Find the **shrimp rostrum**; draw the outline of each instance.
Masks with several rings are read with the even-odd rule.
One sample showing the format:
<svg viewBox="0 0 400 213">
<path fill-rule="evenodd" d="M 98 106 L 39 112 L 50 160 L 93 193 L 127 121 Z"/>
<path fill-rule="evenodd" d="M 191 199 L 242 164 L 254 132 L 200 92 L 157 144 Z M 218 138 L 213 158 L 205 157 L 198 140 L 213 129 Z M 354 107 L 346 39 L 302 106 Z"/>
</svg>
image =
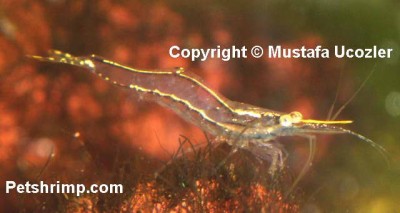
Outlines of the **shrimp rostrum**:
<svg viewBox="0 0 400 213">
<path fill-rule="evenodd" d="M 146 99 L 156 102 L 161 105 L 172 110 L 185 120 L 199 127 L 207 133 L 216 137 L 217 141 L 225 141 L 236 150 L 239 148 L 248 150 L 259 158 L 271 161 L 269 172 L 273 174 L 278 170 L 283 168 L 285 164 L 285 157 L 281 146 L 275 142 L 277 138 L 285 136 L 298 136 L 307 138 L 311 145 L 315 143 L 315 134 L 347 134 L 352 135 L 369 144 L 379 152 L 387 159 L 386 149 L 369 139 L 359 134 L 339 126 L 353 122 L 348 120 L 334 121 L 329 121 L 305 119 L 300 112 L 281 113 L 267 109 L 229 100 L 220 94 L 214 91 L 204 84 L 201 79 L 192 73 L 186 72 L 182 67 L 169 71 L 151 71 L 134 69 L 94 55 L 86 57 L 77 57 L 55 50 L 51 50 L 48 57 L 34 56 L 30 57 L 43 61 L 69 64 L 85 68 L 105 80 L 113 84 L 136 92 Z M 310 154 L 307 164 L 311 164 L 313 154 Z"/>
</svg>

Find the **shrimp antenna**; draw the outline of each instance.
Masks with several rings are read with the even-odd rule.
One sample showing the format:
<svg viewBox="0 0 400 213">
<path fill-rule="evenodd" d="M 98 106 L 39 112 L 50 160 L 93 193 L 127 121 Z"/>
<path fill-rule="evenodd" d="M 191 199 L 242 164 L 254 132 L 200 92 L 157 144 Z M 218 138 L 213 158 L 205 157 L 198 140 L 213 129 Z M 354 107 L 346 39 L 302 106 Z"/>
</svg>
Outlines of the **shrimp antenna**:
<svg viewBox="0 0 400 213">
<path fill-rule="evenodd" d="M 378 144 L 372 140 L 358 133 L 354 132 L 350 130 L 339 127 L 330 127 L 334 129 L 334 130 L 338 130 L 340 132 L 348 134 L 354 136 L 370 145 L 382 155 L 386 162 L 389 168 L 391 167 L 391 160 L 389 156 L 390 156 L 387 150 L 382 146 Z"/>
<path fill-rule="evenodd" d="M 375 63 L 372 69 L 369 73 L 365 80 L 364 80 L 360 86 L 348 100 L 339 108 L 337 112 L 333 115 L 332 120 L 335 120 L 338 116 L 345 108 L 350 102 L 354 100 L 354 99 L 365 86 L 367 82 L 375 71 L 376 69 L 377 63 Z M 335 100 L 332 106 L 332 110 L 337 99 L 337 95 L 336 94 Z"/>
<path fill-rule="evenodd" d="M 343 69 L 341 69 L 339 77 L 338 85 L 337 85 L 335 97 L 333 102 L 330 108 L 328 113 L 327 120 L 331 120 L 332 114 L 339 95 L 340 88 L 341 88 L 343 72 Z"/>
</svg>

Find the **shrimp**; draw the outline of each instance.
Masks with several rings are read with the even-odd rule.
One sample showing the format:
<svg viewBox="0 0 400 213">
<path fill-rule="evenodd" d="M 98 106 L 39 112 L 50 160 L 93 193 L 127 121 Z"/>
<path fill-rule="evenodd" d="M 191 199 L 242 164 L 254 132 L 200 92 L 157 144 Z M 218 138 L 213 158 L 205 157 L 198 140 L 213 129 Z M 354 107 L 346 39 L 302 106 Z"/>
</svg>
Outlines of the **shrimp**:
<svg viewBox="0 0 400 213">
<path fill-rule="evenodd" d="M 94 55 L 86 57 L 75 57 L 70 54 L 55 50 L 51 50 L 48 57 L 34 56 L 29 57 L 42 61 L 68 64 L 85 68 L 99 77 L 120 87 L 135 91 L 148 100 L 153 101 L 173 111 L 185 120 L 197 126 L 209 134 L 215 136 L 218 141 L 225 141 L 237 150 L 239 148 L 248 150 L 260 159 L 271 161 L 269 172 L 272 175 L 285 166 L 284 150 L 280 144 L 274 143 L 279 137 L 290 136 L 298 136 L 308 139 L 310 146 L 310 154 L 306 164 L 296 180 L 294 186 L 304 174 L 311 164 L 314 156 L 316 135 L 321 134 L 345 134 L 352 135 L 376 149 L 388 163 L 388 155 L 386 149 L 365 136 L 339 126 L 352 123 L 352 120 L 323 120 L 305 119 L 301 113 L 296 111 L 288 113 L 283 113 L 243 103 L 230 100 L 206 86 L 200 78 L 192 73 L 186 71 L 182 68 L 164 71 L 153 71 L 134 69 Z"/>
</svg>

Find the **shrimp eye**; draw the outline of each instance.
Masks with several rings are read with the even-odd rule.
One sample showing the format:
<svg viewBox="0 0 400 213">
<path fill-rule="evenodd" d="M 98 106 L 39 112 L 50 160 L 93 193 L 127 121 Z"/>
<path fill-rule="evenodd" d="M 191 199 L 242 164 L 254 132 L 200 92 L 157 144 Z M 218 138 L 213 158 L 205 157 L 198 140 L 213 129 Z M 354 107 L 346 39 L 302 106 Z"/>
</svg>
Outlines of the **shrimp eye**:
<svg viewBox="0 0 400 213">
<path fill-rule="evenodd" d="M 292 112 L 291 111 L 290 115 L 292 119 L 292 122 L 295 123 L 299 123 L 302 119 L 303 117 L 301 113 L 296 111 Z"/>
<path fill-rule="evenodd" d="M 280 125 L 287 127 L 291 126 L 292 124 L 292 119 L 291 115 L 282 115 L 279 119 Z"/>
</svg>

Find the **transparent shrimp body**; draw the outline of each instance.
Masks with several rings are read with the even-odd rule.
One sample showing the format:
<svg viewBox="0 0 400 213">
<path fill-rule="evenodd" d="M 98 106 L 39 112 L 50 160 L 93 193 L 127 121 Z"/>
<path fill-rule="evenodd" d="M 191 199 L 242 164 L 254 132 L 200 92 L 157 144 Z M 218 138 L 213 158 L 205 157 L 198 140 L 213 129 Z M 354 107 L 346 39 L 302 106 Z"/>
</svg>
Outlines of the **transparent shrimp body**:
<svg viewBox="0 0 400 213">
<path fill-rule="evenodd" d="M 349 121 L 325 121 L 304 119 L 301 113 L 295 112 L 286 114 L 255 106 L 230 100 L 206 86 L 201 79 L 192 73 L 186 72 L 181 68 L 177 68 L 171 71 L 151 71 L 134 69 L 94 55 L 87 57 L 76 57 L 69 54 L 52 50 L 49 57 L 31 56 L 34 58 L 43 61 L 68 64 L 85 68 L 105 80 L 115 85 L 132 90 L 141 95 L 145 99 L 156 102 L 161 105 L 172 110 L 185 120 L 199 127 L 203 130 L 219 139 L 227 142 L 235 148 L 242 148 L 250 151 L 260 158 L 271 160 L 270 174 L 273 174 L 284 165 L 283 147 L 274 141 L 279 137 L 286 136 L 300 136 L 309 139 L 310 144 L 314 143 L 314 134 L 321 134 L 344 133 L 353 135 L 370 144 L 387 158 L 385 149 L 371 140 L 361 135 L 335 125 L 352 123 Z M 311 164 L 313 153 L 309 159 L 307 164 Z"/>
</svg>

